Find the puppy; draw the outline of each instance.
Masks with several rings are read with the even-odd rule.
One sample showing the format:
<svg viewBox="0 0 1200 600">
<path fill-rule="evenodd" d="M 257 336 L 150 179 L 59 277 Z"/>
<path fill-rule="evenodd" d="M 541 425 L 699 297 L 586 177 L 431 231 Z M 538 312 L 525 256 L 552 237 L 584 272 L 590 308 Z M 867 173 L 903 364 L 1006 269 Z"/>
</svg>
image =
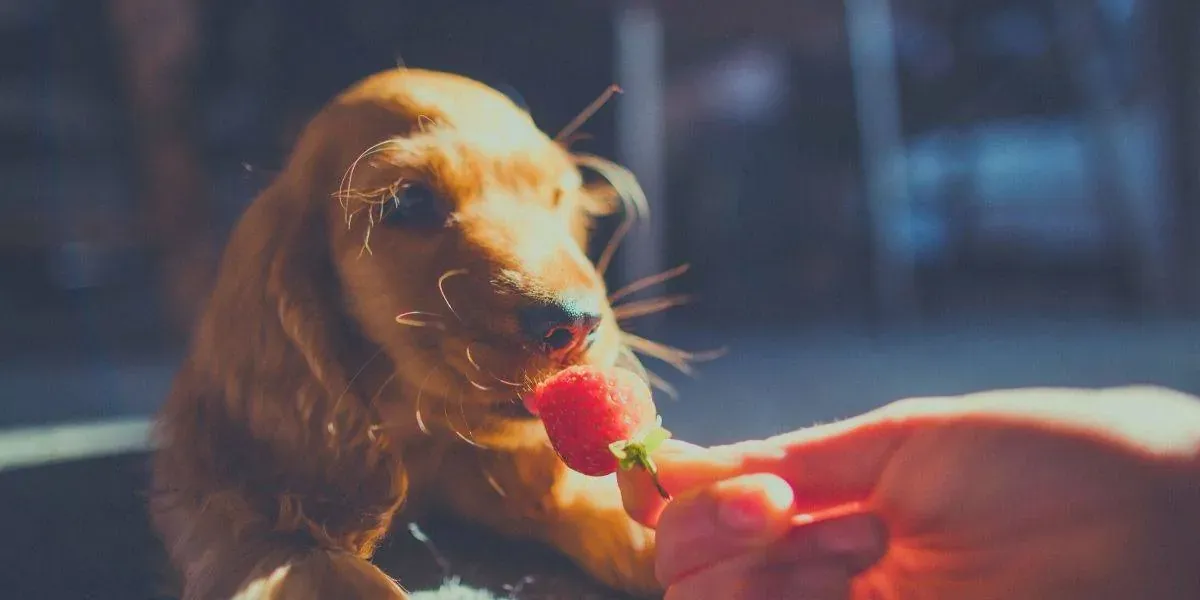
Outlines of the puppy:
<svg viewBox="0 0 1200 600">
<path fill-rule="evenodd" d="M 596 158 L 574 155 L 537 129 L 529 115 L 496 90 L 457 75 L 401 68 L 369 77 L 333 100 L 306 126 L 280 176 L 250 205 L 228 242 L 217 283 L 159 420 L 151 508 L 154 523 L 184 581 L 184 600 L 239 598 L 404 598 L 403 589 L 368 561 L 399 511 L 443 510 L 503 534 L 543 541 L 574 559 L 587 572 L 613 587 L 646 596 L 661 592 L 652 569 L 653 534 L 625 515 L 614 479 L 583 477 L 565 469 L 552 452 L 540 424 L 515 399 L 533 383 L 567 365 L 632 363 L 631 345 L 662 355 L 662 347 L 620 331 L 599 270 L 584 252 L 591 221 L 620 205 L 616 187 L 635 199 L 640 192 L 625 171 Z M 620 185 L 585 187 L 580 166 L 600 169 Z"/>
</svg>

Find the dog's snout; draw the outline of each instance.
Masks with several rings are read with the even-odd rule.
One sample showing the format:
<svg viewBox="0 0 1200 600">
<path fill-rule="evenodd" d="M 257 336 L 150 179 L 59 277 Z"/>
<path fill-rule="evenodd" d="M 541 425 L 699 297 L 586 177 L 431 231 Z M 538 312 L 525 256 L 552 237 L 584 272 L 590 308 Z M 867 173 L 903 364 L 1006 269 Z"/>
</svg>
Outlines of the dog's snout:
<svg viewBox="0 0 1200 600">
<path fill-rule="evenodd" d="M 599 327 L 603 318 L 599 310 L 579 301 L 566 299 L 561 299 L 551 302 L 538 302 L 522 309 L 519 316 L 523 332 L 531 342 L 550 357 L 556 359 L 563 359 L 586 349 L 592 335 Z"/>
</svg>

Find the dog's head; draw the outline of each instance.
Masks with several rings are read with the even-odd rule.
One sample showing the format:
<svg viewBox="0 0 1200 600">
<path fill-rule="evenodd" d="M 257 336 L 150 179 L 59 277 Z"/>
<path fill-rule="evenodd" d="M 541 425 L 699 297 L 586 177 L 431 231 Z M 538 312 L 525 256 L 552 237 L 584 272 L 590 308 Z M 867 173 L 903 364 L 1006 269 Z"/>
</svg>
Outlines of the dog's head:
<svg viewBox="0 0 1200 600">
<path fill-rule="evenodd" d="M 355 143 L 340 149 L 344 165 L 331 192 L 331 250 L 355 314 L 373 340 L 402 361 L 405 378 L 426 377 L 424 392 L 436 395 L 509 390 L 565 365 L 581 363 L 609 365 L 617 358 L 619 332 L 606 298 L 605 283 L 585 252 L 587 223 L 599 204 L 594 192 L 584 187 L 579 167 L 565 149 L 540 131 L 527 113 L 500 92 L 465 78 L 423 71 L 396 70 L 371 80 L 342 97 L 326 116 L 334 122 L 346 118 L 387 137 L 367 147 Z M 376 119 L 380 108 L 401 128 L 390 130 Z"/>
<path fill-rule="evenodd" d="M 246 271 L 242 286 L 253 285 L 246 252 L 265 258 L 266 292 L 288 335 L 333 396 L 353 391 L 355 360 L 338 358 L 348 351 L 341 329 L 355 330 L 394 370 L 393 388 L 433 406 L 442 401 L 512 417 L 518 395 L 545 375 L 570 364 L 609 366 L 628 353 L 607 298 L 603 275 L 586 254 L 591 219 L 622 205 L 613 185 L 587 186 L 580 168 L 589 165 L 619 177 L 629 175 L 609 163 L 574 155 L 538 129 L 529 114 L 497 90 L 456 75 L 401 68 L 370 77 L 336 98 L 307 126 L 281 176 L 250 208 L 225 260 L 226 271 Z M 620 185 L 641 194 L 628 176 Z M 239 310 L 227 298 L 223 313 Z"/>
</svg>

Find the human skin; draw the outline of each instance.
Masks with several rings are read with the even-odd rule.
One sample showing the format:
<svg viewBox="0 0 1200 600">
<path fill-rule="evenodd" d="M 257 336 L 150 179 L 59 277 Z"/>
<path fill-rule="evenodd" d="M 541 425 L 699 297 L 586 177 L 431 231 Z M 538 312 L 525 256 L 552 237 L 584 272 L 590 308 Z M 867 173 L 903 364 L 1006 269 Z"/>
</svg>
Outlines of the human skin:
<svg viewBox="0 0 1200 600">
<path fill-rule="evenodd" d="M 667 599 L 865 599 L 869 598 L 1079 600 L 1143 598 L 1178 599 L 1200 598 L 1200 403 L 1196 398 L 1161 388 L 1133 387 L 1103 390 L 1027 389 L 901 401 L 845 421 L 809 428 L 764 440 L 705 449 L 675 440 L 655 454 L 662 483 L 677 499 L 664 504 L 644 475 L 634 471 L 620 474 L 626 508 L 635 518 L 657 529 L 657 576 L 668 589 Z M 861 513 L 799 526 L 797 515 L 859 502 Z"/>
</svg>

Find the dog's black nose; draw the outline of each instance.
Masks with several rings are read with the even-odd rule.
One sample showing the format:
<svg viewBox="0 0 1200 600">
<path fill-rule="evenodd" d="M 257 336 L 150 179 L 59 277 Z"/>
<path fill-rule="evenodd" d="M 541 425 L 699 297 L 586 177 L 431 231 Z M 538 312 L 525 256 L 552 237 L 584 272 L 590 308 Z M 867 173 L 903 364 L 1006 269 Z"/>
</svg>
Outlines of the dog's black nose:
<svg viewBox="0 0 1200 600">
<path fill-rule="evenodd" d="M 586 349 L 590 337 L 598 328 L 602 320 L 601 312 L 578 301 L 566 300 L 560 300 L 552 302 L 540 302 L 524 308 L 520 312 L 519 319 L 525 335 L 543 352 L 552 358 L 564 358 Z"/>
</svg>

